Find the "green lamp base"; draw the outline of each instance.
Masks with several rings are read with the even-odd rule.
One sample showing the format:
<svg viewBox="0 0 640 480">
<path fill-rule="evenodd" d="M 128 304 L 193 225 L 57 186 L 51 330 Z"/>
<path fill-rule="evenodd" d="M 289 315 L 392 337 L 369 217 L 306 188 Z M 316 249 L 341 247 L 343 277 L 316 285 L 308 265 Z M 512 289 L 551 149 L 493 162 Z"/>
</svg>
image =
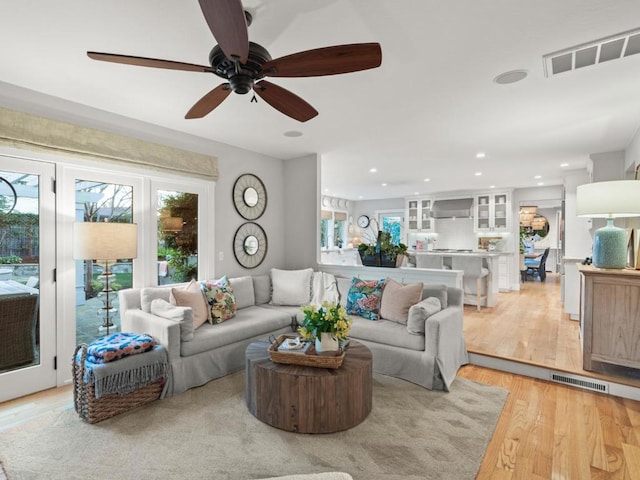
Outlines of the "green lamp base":
<svg viewBox="0 0 640 480">
<path fill-rule="evenodd" d="M 612 218 L 608 218 L 606 226 L 596 230 L 594 238 L 593 255 L 592 262 L 594 266 L 599 268 L 620 269 L 625 268 L 627 263 L 627 254 L 626 231 L 625 229 L 614 226 Z"/>
</svg>

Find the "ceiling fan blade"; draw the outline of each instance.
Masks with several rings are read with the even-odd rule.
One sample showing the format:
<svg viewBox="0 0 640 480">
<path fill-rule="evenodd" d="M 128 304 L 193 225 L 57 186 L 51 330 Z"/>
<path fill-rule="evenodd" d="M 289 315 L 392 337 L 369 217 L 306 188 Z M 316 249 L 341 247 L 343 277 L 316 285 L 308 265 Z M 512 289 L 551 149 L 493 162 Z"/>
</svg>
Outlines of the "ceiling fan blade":
<svg viewBox="0 0 640 480">
<path fill-rule="evenodd" d="M 184 117 L 187 119 L 202 118 L 208 114 L 221 104 L 228 96 L 232 91 L 228 83 L 224 83 L 209 92 L 196 102 L 193 106 Z"/>
<path fill-rule="evenodd" d="M 211 31 L 219 46 L 229 60 L 233 60 L 237 59 L 243 64 L 247 62 L 249 50 L 248 30 L 244 10 L 240 0 L 198 0 L 206 21 Z"/>
<path fill-rule="evenodd" d="M 362 43 L 360 44 L 353 44 L 333 46 L 304 51 L 275 59 L 264 64 L 262 70 L 266 75 L 274 77 L 306 77 L 331 75 L 354 72 L 379 67 L 381 64 L 382 56 L 380 44 L 376 43 Z"/>
<path fill-rule="evenodd" d="M 282 113 L 301 122 L 305 122 L 318 115 L 318 112 L 309 104 L 304 100 L 291 92 L 267 81 L 263 80 L 256 84 L 254 88 L 255 93 L 271 106 Z"/>
<path fill-rule="evenodd" d="M 215 71 L 212 67 L 180 62 L 143 57 L 115 54 L 88 51 L 87 54 L 90 58 L 97 60 L 123 64 L 177 70 L 203 72 L 209 72 L 214 73 Z"/>
</svg>

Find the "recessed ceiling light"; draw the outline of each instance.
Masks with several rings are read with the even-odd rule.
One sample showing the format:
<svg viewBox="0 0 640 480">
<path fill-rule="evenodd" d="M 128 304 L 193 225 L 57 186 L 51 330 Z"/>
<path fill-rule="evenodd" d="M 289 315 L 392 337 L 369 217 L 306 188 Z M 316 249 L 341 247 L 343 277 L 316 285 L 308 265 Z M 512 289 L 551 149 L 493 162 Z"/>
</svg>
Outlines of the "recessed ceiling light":
<svg viewBox="0 0 640 480">
<path fill-rule="evenodd" d="M 372 168 L 368 171 L 371 173 L 375 173 L 377 172 L 377 168 L 373 167 L 375 168 Z"/>
<path fill-rule="evenodd" d="M 492 185 L 488 188 L 493 189 L 495 188 L 495 185 Z"/>
<path fill-rule="evenodd" d="M 419 195 L 419 192 L 414 192 L 414 195 Z"/>
<path fill-rule="evenodd" d="M 324 190 L 325 192 L 329 192 L 329 188 L 325 188 Z"/>
<path fill-rule="evenodd" d="M 537 185 L 540 186 L 544 186 L 544 182 L 538 182 Z"/>
<path fill-rule="evenodd" d="M 481 176 L 482 174 L 482 172 L 477 172 L 476 171 L 475 176 Z"/>
<path fill-rule="evenodd" d="M 567 167 L 570 165 L 567 163 L 562 163 L 561 162 L 560 167 Z"/>
<path fill-rule="evenodd" d="M 387 183 L 382 183 L 381 186 L 386 187 L 387 185 Z"/>
<path fill-rule="evenodd" d="M 542 178 L 541 175 L 536 175 L 535 174 L 534 179 L 538 179 Z"/>
<path fill-rule="evenodd" d="M 357 198 L 361 199 L 365 198 L 361 195 Z"/>
<path fill-rule="evenodd" d="M 288 132 L 284 132 L 284 136 L 292 138 L 301 136 L 304 134 L 300 131 L 286 131 Z"/>
<path fill-rule="evenodd" d="M 493 80 L 494 82 L 501 85 L 514 83 L 523 80 L 528 74 L 527 70 L 515 70 L 511 71 L 505 72 L 497 76 Z"/>
<path fill-rule="evenodd" d="M 482 152 L 480 152 L 476 154 L 476 158 L 481 159 L 486 157 L 486 154 Z"/>
<path fill-rule="evenodd" d="M 432 180 L 430 178 L 426 178 L 425 177 L 424 182 L 429 182 Z"/>
</svg>

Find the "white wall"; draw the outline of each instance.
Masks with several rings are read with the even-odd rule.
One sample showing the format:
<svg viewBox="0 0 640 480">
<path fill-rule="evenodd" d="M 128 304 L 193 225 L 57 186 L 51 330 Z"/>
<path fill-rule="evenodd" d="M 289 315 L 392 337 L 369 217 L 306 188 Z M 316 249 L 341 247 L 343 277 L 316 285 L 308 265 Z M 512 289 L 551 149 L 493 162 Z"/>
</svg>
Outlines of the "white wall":
<svg viewBox="0 0 640 480">
<path fill-rule="evenodd" d="M 320 242 L 319 237 L 320 213 L 320 157 L 314 154 L 304 157 L 285 161 L 283 184 L 284 204 L 280 214 L 284 221 L 281 243 L 286 253 L 282 263 L 285 268 L 292 269 L 315 267 L 319 259 Z"/>
<path fill-rule="evenodd" d="M 215 200 L 215 272 L 218 277 L 222 275 L 235 276 L 266 273 L 273 267 L 281 268 L 284 264 L 285 252 L 285 217 L 283 213 L 285 205 L 284 161 L 234 147 L 220 144 L 211 153 L 218 156 L 219 178 L 216 183 Z M 268 243 L 267 254 L 262 264 L 254 269 L 246 269 L 238 264 L 233 253 L 233 244 L 235 231 L 247 220 L 240 216 L 233 204 L 232 196 L 233 186 L 237 178 L 244 173 L 254 174 L 264 183 L 267 194 L 267 205 L 264 214 L 254 221 L 264 229 Z"/>
</svg>

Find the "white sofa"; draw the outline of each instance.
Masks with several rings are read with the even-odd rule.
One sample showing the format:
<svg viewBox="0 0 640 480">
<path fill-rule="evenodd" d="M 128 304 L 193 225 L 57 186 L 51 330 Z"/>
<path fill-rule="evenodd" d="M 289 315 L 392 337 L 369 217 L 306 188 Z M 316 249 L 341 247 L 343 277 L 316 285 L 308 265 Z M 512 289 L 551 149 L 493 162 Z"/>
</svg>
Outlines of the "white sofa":
<svg viewBox="0 0 640 480">
<path fill-rule="evenodd" d="M 180 323 L 152 314 L 150 304 L 156 298 L 169 300 L 171 286 L 120 290 L 119 295 L 122 331 L 152 334 L 167 349 L 171 372 L 167 393 L 173 395 L 204 384 L 211 380 L 244 368 L 246 346 L 256 340 L 293 332 L 303 317 L 299 305 L 287 306 L 271 304 L 272 285 L 270 274 L 229 279 L 236 298 L 237 310 L 235 317 L 214 325 L 207 323 L 196 329 L 191 340 L 182 340 Z M 367 345 L 373 352 L 373 371 L 405 379 L 430 389 L 448 389 L 459 367 L 468 362 L 462 330 L 462 290 L 441 285 L 424 287 L 423 298 L 435 296 L 443 300 L 444 308 L 429 316 L 419 304 L 413 306 L 409 312 L 414 327 L 422 322 L 423 332 L 409 332 L 407 326 L 386 320 L 373 321 L 350 315 L 354 319 L 350 337 Z M 340 294 L 340 301 L 344 306 L 351 279 L 338 278 L 336 283 Z"/>
</svg>

